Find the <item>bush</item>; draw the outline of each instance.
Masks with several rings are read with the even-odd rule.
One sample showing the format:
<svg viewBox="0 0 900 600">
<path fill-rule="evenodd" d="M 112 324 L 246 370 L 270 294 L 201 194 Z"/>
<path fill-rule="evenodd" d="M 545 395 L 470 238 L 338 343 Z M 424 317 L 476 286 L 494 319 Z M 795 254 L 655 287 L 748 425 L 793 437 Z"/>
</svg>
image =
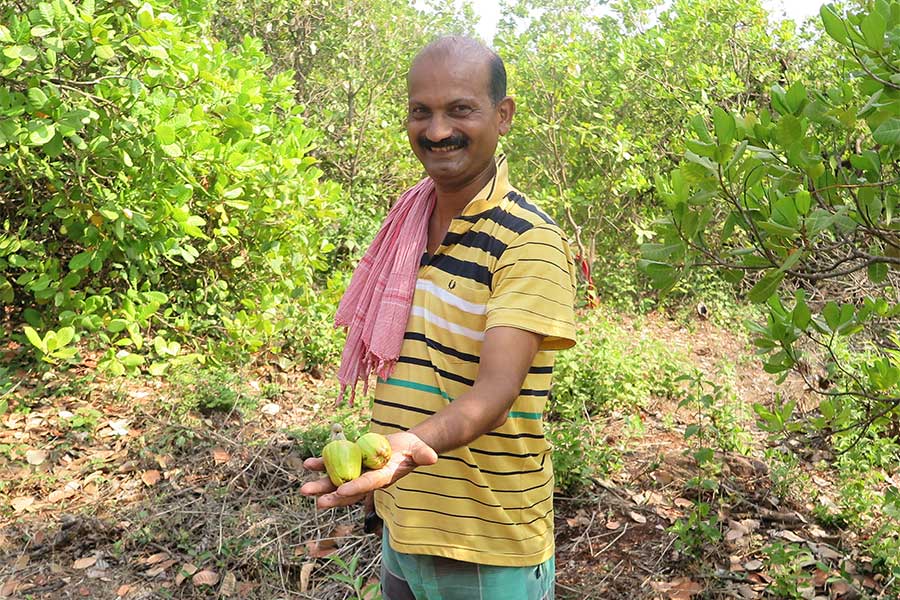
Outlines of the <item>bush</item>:
<svg viewBox="0 0 900 600">
<path fill-rule="evenodd" d="M 159 0 L 144 3 L 86 2 L 78 8 L 64 0 L 46 3 L 12 3 L 0 11 L 0 203 L 0 299 L 17 324 L 27 323 L 34 331 L 25 338 L 23 329 L 1 334 L 32 345 L 50 362 L 67 362 L 75 353 L 64 349 L 86 339 L 108 349 L 100 365 L 115 374 L 156 362 L 151 371 L 162 372 L 166 359 L 183 354 L 182 345 L 239 356 L 268 347 L 278 351 L 284 345 L 314 337 L 320 324 L 309 318 L 306 306 L 333 298 L 341 292 L 326 282 L 338 240 L 332 236 L 341 213 L 337 186 L 323 182 L 309 154 L 318 135 L 304 124 L 301 107 L 294 102 L 291 73 L 267 75 L 269 61 L 250 38 L 232 51 L 207 34 L 204 3 L 181 3 L 183 14 Z"/>
</svg>

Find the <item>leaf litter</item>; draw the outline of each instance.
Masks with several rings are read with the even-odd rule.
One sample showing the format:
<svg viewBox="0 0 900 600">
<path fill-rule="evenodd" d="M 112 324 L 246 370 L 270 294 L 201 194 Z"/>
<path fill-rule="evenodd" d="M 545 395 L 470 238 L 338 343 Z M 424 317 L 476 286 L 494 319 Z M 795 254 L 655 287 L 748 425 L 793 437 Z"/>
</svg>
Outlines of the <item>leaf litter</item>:
<svg viewBox="0 0 900 600">
<path fill-rule="evenodd" d="M 279 410 L 261 410 L 257 418 L 239 419 L 222 415 L 181 422 L 156 416 L 171 391 L 161 381 L 133 382 L 125 403 L 114 387 L 99 379 L 72 396 L 52 396 L 26 416 L 14 411 L 0 417 L 0 443 L 12 443 L 12 459 L 0 459 L 11 483 L 3 492 L 15 519 L 0 526 L 0 594 L 49 600 L 66 597 L 141 599 L 177 594 L 178 598 L 236 597 L 251 600 L 301 598 L 329 600 L 347 597 L 348 588 L 331 577 L 342 572 L 328 557 L 339 556 L 347 563 L 357 557 L 362 581 L 378 581 L 379 538 L 361 533 L 361 508 L 317 512 L 297 491 L 308 478 L 288 428 L 302 428 L 316 419 L 307 396 L 321 393 L 322 380 L 298 372 L 291 375 L 298 385 L 278 401 Z M 663 400 L 644 408 L 644 437 L 630 441 L 624 469 L 607 477 L 582 498 L 557 498 L 557 597 L 618 599 L 765 598 L 773 580 L 765 548 L 774 542 L 798 547 L 816 559 L 802 567 L 817 598 L 848 600 L 866 590 L 877 598 L 887 582 L 871 571 L 857 539 L 814 521 L 811 504 L 774 499 L 764 467 L 757 459 L 724 453 L 723 497 L 715 505 L 723 539 L 699 560 L 677 552 L 670 526 L 693 510 L 697 492 L 686 483 L 696 474 L 695 465 L 683 455 L 684 440 L 663 425 L 662 415 L 678 410 Z M 704 323 L 696 334 L 718 350 L 700 356 L 701 368 L 712 369 L 716 353 L 738 345 Z M 71 418 L 92 409 L 103 415 L 94 429 L 72 430 Z M 749 369 L 743 377 L 747 397 L 771 396 L 771 389 L 758 387 L 758 372 Z M 655 324 L 677 343 L 690 344 L 671 324 Z M 818 502 L 834 504 L 825 492 Z M 825 482 L 828 475 L 810 470 Z M 615 421 L 605 424 L 615 434 Z"/>
</svg>

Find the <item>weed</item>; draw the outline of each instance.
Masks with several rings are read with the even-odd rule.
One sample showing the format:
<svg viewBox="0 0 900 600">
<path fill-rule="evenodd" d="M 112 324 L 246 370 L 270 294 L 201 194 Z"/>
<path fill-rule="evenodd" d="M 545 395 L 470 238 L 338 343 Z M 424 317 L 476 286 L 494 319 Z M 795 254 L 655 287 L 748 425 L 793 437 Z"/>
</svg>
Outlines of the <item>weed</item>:
<svg viewBox="0 0 900 600">
<path fill-rule="evenodd" d="M 776 542 L 763 549 L 767 557 L 768 573 L 772 580 L 767 591 L 779 598 L 799 599 L 809 597 L 810 592 L 814 592 L 814 586 L 811 581 L 811 576 L 807 568 L 817 565 L 821 570 L 829 571 L 828 566 L 818 564 L 808 549 L 795 544 L 784 544 Z"/>
<path fill-rule="evenodd" d="M 176 413 L 182 415 L 195 410 L 207 413 L 219 411 L 224 412 L 236 411 L 241 412 L 252 410 L 255 406 L 256 401 L 237 374 L 224 368 L 208 366 L 200 369 L 181 369 L 173 372 L 173 379 L 179 392 L 180 402 L 173 408 Z"/>
<path fill-rule="evenodd" d="M 103 415 L 100 411 L 87 407 L 78 407 L 72 415 L 61 418 L 61 424 L 73 431 L 76 431 L 91 434 L 96 430 Z"/>
<path fill-rule="evenodd" d="M 696 558 L 700 558 L 722 539 L 722 535 L 717 515 L 712 512 L 710 504 L 702 501 L 696 503 L 686 518 L 679 518 L 667 531 L 676 535 L 675 547 L 678 551 Z"/>
<path fill-rule="evenodd" d="M 359 554 L 356 555 L 348 562 L 336 554 L 329 557 L 330 562 L 339 568 L 340 572 L 328 575 L 330 579 L 345 584 L 350 587 L 353 591 L 357 600 L 377 600 L 381 598 L 378 581 L 365 585 L 365 575 L 357 573 L 359 565 Z"/>
<path fill-rule="evenodd" d="M 304 458 L 321 455 L 321 451 L 331 438 L 331 423 L 336 422 L 342 423 L 344 435 L 350 440 L 354 440 L 365 433 L 368 429 L 357 408 L 344 407 L 335 415 L 331 416 L 329 420 L 311 424 L 302 430 L 291 430 L 287 433 L 295 442 L 295 450 Z"/>
<path fill-rule="evenodd" d="M 590 486 L 594 478 L 600 475 L 611 472 L 621 467 L 619 453 L 598 439 L 593 424 L 589 420 L 583 419 L 560 421 L 547 424 L 546 436 L 553 449 L 553 465 L 555 477 L 555 485 L 565 493 L 573 495 Z"/>
</svg>

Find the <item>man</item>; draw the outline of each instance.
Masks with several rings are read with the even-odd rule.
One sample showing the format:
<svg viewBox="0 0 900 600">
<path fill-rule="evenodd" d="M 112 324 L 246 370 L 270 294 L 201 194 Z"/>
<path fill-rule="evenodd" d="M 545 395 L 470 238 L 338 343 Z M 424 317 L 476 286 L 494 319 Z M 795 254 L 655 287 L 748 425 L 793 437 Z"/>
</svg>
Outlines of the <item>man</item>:
<svg viewBox="0 0 900 600">
<path fill-rule="evenodd" d="M 559 228 L 509 184 L 505 157 L 494 157 L 499 137 L 509 131 L 515 111 L 515 101 L 506 94 L 506 76 L 502 61 L 492 50 L 469 38 L 449 37 L 434 41 L 417 55 L 408 74 L 408 137 L 413 150 L 434 183 L 437 197 L 427 225 L 427 238 L 399 360 L 390 376 L 377 382 L 371 430 L 387 434 L 395 453 L 389 465 L 336 488 L 326 479 L 305 484 L 300 491 L 317 497 L 321 509 L 357 502 L 373 491 L 377 512 L 384 519 L 382 588 L 385 600 L 480 598 L 495 600 L 552 598 L 554 578 L 553 479 L 549 445 L 544 437 L 541 416 L 548 396 L 555 351 L 574 344 L 574 269 L 570 250 Z M 306 467 L 322 471 L 322 459 L 308 459 Z"/>
</svg>

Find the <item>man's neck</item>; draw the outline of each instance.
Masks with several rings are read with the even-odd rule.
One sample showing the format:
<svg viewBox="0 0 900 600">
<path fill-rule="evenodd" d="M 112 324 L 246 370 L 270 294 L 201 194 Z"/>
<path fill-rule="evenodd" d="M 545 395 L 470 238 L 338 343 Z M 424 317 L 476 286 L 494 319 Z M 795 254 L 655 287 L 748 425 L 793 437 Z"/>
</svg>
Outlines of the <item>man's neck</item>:
<svg viewBox="0 0 900 600">
<path fill-rule="evenodd" d="M 436 182 L 436 198 L 435 211 L 441 221 L 448 221 L 461 215 L 465 208 L 475 197 L 491 180 L 496 174 L 497 170 L 496 163 L 492 160 L 489 165 L 481 175 L 463 187 L 450 189 L 444 188 Z"/>
</svg>

